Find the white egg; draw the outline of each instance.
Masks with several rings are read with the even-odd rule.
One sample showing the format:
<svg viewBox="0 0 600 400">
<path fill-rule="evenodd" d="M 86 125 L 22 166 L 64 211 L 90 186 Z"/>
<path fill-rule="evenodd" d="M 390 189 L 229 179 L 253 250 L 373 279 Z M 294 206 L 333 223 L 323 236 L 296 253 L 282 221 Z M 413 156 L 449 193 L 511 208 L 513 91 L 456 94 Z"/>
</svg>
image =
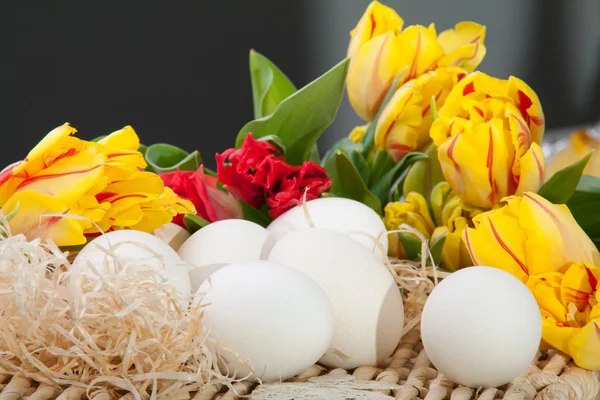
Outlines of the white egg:
<svg viewBox="0 0 600 400">
<path fill-rule="evenodd" d="M 179 249 L 178 253 L 182 260 L 192 265 L 189 273 L 192 287 L 192 293 L 196 292 L 198 288 L 207 277 L 215 271 L 229 263 L 259 260 L 263 247 L 268 236 L 266 229 L 255 223 L 246 220 L 236 219 L 229 219 L 214 222 L 197 231 L 187 239 Z"/>
<path fill-rule="evenodd" d="M 496 268 L 486 267 L 470 267 L 455 272 L 440 282 L 431 293 L 424 307 L 421 324 L 422 339 L 425 350 L 431 361 L 440 372 L 453 381 L 468 387 L 497 387 L 506 383 L 524 373 L 534 358 L 540 344 L 542 331 L 540 310 L 534 298 L 526 286 L 516 278 L 508 273 Z"/>
<path fill-rule="evenodd" d="M 190 233 L 185 229 L 178 225 L 174 223 L 167 223 L 154 231 L 153 233 L 154 235 L 168 244 L 176 251 L 180 248 L 183 243 L 190 237 Z"/>
<path fill-rule="evenodd" d="M 226 361 L 225 372 L 244 379 L 249 373 L 265 382 L 285 380 L 312 366 L 328 350 L 333 334 L 333 313 L 328 297 L 317 283 L 296 269 L 266 261 L 230 264 L 217 271 L 199 288 L 198 295 L 205 294 L 200 303 L 205 305 L 203 322 L 208 327 L 210 337 L 235 351 L 222 349 L 221 354 Z"/>
<path fill-rule="evenodd" d="M 102 249 L 107 250 L 116 257 L 121 265 L 133 261 L 132 267 L 142 267 L 138 262 L 143 262 L 143 267 L 150 267 L 159 270 L 159 277 L 170 282 L 175 288 L 179 296 L 180 306 L 185 309 L 188 305 L 191 293 L 190 281 L 187 269 L 178 254 L 165 242 L 149 233 L 133 230 L 120 230 L 107 233 L 92 240 L 80 251 L 73 262 L 72 271 L 88 274 L 95 274 L 90 268 L 91 265 L 99 274 L 105 274 L 109 271 L 114 271 L 116 266 L 115 259 Z M 109 270 L 105 269 L 108 263 Z"/>
<path fill-rule="evenodd" d="M 315 228 L 327 229 L 345 234 L 363 245 L 379 257 L 383 258 L 383 253 L 387 254 L 388 248 L 387 230 L 380 216 L 370 208 L 362 203 L 350 199 L 334 197 L 327 197 L 309 201 L 304 204 Z M 287 211 L 274 220 L 267 228 L 273 239 L 272 247 L 275 242 L 290 232 L 311 227 L 305 213 L 304 207 L 300 205 Z M 383 251 L 376 245 L 376 239 L 381 244 Z"/>
<path fill-rule="evenodd" d="M 333 352 L 328 353 L 320 360 L 325 366 L 349 369 L 364 365 L 377 365 L 392 353 L 397 346 L 401 337 L 404 320 L 403 302 L 396 284 L 387 267 L 366 248 L 357 244 L 354 240 L 338 232 L 314 228 L 292 232 L 279 240 L 270 253 L 269 260 L 296 268 L 305 273 L 317 282 L 327 294 L 333 306 L 335 321 L 335 330 L 331 347 L 346 357 L 340 357 Z"/>
</svg>

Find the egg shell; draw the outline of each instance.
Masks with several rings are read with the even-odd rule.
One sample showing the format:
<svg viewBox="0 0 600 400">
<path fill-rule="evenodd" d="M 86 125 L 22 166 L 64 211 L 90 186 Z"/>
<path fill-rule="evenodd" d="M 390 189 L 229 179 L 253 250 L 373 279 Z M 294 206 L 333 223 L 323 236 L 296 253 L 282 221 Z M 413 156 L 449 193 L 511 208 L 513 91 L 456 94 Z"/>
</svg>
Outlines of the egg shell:
<svg viewBox="0 0 600 400">
<path fill-rule="evenodd" d="M 120 230 L 109 232 L 90 241 L 77 255 L 73 262 L 71 270 L 86 273 L 93 273 L 89 267 L 89 263 L 101 274 L 106 274 L 105 262 L 115 266 L 115 259 L 101 249 L 107 250 L 116 257 L 121 264 L 136 260 L 143 261 L 145 266 L 154 268 L 160 271 L 159 276 L 164 279 L 168 279 L 175 287 L 179 296 L 179 303 L 182 308 L 187 308 L 191 294 L 191 286 L 187 269 L 178 254 L 166 243 L 152 234 L 135 230 Z"/>
<path fill-rule="evenodd" d="M 253 369 L 252 378 L 259 378 L 265 382 L 285 380 L 312 366 L 328 349 L 333 335 L 333 312 L 328 298 L 320 286 L 306 275 L 293 268 L 265 261 L 230 264 L 213 273 L 210 280 L 204 281 L 197 294 L 204 295 L 200 303 L 205 304 L 203 323 L 208 327 L 210 337 L 232 349 L 238 356 L 224 349 L 220 353 L 227 362 L 223 367 L 225 373 L 233 373 L 238 378 L 244 378 L 252 371 L 245 367 L 244 358 Z"/>
<path fill-rule="evenodd" d="M 180 248 L 183 243 L 191 236 L 189 232 L 185 229 L 178 225 L 174 223 L 167 223 L 154 231 L 153 234 L 160 239 L 168 244 L 176 251 Z"/>
<path fill-rule="evenodd" d="M 317 282 L 328 295 L 333 307 L 335 320 L 335 330 L 331 347 L 347 357 L 341 358 L 331 351 L 319 361 L 328 367 L 349 369 L 364 365 L 377 365 L 392 353 L 397 346 L 401 337 L 404 320 L 404 313 L 401 295 L 393 278 L 385 265 L 366 248 L 357 244 L 354 240 L 341 233 L 322 229 L 313 228 L 293 232 L 280 239 L 270 253 L 269 260 L 296 268 L 305 273 Z"/>
<path fill-rule="evenodd" d="M 362 203 L 350 199 L 335 197 L 326 197 L 307 201 L 304 206 L 300 205 L 288 210 L 273 221 L 267 228 L 272 238 L 271 249 L 274 243 L 290 232 L 310 228 L 309 222 L 306 217 L 304 208 L 305 206 L 315 228 L 327 229 L 345 234 L 363 245 L 379 257 L 383 258 L 383 254 L 387 254 L 388 248 L 387 230 L 380 216 L 370 208 Z M 377 238 L 384 252 L 376 244 L 375 239 Z"/>
<path fill-rule="evenodd" d="M 496 268 L 477 266 L 460 270 L 443 279 L 434 289 L 425 304 L 421 322 L 421 336 L 426 353 L 439 372 L 454 382 L 471 387 L 499 387 L 524 373 L 534 358 L 540 344 L 542 331 L 540 310 L 534 298 L 526 286 L 511 274 Z"/>
<path fill-rule="evenodd" d="M 255 261 L 260 259 L 263 247 L 268 237 L 267 230 L 254 222 L 238 219 L 228 219 L 214 222 L 197 231 L 188 238 L 179 249 L 178 253 L 182 260 L 192 265 L 189 273 L 192 287 L 192 293 L 196 292 L 202 283 L 211 273 L 228 264 L 236 262 Z"/>
</svg>

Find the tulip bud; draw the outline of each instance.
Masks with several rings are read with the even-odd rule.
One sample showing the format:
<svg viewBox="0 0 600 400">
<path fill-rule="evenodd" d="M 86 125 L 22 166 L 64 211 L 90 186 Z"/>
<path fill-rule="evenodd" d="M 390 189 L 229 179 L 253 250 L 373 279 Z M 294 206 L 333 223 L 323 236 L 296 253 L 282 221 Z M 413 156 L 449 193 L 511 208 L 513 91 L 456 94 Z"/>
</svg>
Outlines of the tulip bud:
<svg viewBox="0 0 600 400">
<path fill-rule="evenodd" d="M 355 28 L 350 32 L 351 38 L 347 53 L 348 57 L 352 58 L 358 53 L 358 49 L 364 44 L 375 37 L 385 34 L 389 32 L 400 33 L 403 25 L 403 19 L 393 9 L 382 4 L 377 1 L 373 1 L 368 7 Z"/>
<path fill-rule="evenodd" d="M 375 135 L 375 145 L 380 149 L 386 150 L 394 160 L 398 161 L 410 152 L 421 149 L 431 142 L 429 131 L 432 123 L 431 108 L 432 98 L 438 107 L 442 106 L 450 92 L 459 81 L 468 74 L 464 69 L 453 67 L 445 67 L 426 73 L 406 83 L 396 91 L 382 112 L 377 124 Z"/>
</svg>

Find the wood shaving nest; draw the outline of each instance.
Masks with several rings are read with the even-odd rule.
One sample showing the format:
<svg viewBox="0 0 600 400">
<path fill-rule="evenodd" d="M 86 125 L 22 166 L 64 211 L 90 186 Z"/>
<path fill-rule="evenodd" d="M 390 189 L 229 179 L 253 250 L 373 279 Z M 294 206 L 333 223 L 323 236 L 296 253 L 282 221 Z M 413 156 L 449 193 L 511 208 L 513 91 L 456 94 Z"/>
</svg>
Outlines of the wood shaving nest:
<svg viewBox="0 0 600 400">
<path fill-rule="evenodd" d="M 159 275 L 137 268 L 135 274 L 126 271 L 134 266 L 122 266 L 118 273 L 101 276 L 76 276 L 69 269 L 68 255 L 53 244 L 39 240 L 28 241 L 23 235 L 0 237 L 0 375 L 21 376 L 51 387 L 68 386 L 85 390 L 89 396 L 98 391 L 112 393 L 127 391 L 134 399 L 167 397 L 171 399 L 188 398 L 190 392 L 197 391 L 207 383 L 216 380 L 229 384 L 231 380 L 218 374 L 216 366 L 216 345 L 209 340 L 202 322 L 202 307 L 181 310 L 173 299 L 172 286 L 148 277 Z"/>
</svg>

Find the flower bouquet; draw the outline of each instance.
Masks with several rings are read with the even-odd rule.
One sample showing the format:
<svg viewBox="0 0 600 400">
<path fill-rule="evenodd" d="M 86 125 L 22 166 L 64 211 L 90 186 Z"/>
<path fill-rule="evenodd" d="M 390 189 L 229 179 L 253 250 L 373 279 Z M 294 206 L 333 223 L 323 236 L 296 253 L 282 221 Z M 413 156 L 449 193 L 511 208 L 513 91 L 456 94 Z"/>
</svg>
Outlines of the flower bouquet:
<svg viewBox="0 0 600 400">
<path fill-rule="evenodd" d="M 542 148 L 545 118 L 536 93 L 519 78 L 499 79 L 476 70 L 485 55 L 485 26 L 466 21 L 438 34 L 434 26 L 407 25 L 393 9 L 373 1 L 352 31 L 346 59 L 299 90 L 271 60 L 255 51 L 249 52 L 254 118 L 239 130 L 232 147 L 215 155 L 216 171 L 205 167 L 199 151 L 189 152 L 167 143 L 143 144 L 131 126 L 92 140 L 79 139 L 68 123 L 53 129 L 22 159 L 0 172 L 0 399 L 113 398 L 234 399 L 245 395 L 256 399 L 452 399 L 600 398 L 600 172 L 594 132 L 575 132 L 566 146 L 547 160 Z M 318 148 L 318 139 L 334 120 L 345 91 L 356 113 L 366 122 L 325 152 Z"/>
</svg>

